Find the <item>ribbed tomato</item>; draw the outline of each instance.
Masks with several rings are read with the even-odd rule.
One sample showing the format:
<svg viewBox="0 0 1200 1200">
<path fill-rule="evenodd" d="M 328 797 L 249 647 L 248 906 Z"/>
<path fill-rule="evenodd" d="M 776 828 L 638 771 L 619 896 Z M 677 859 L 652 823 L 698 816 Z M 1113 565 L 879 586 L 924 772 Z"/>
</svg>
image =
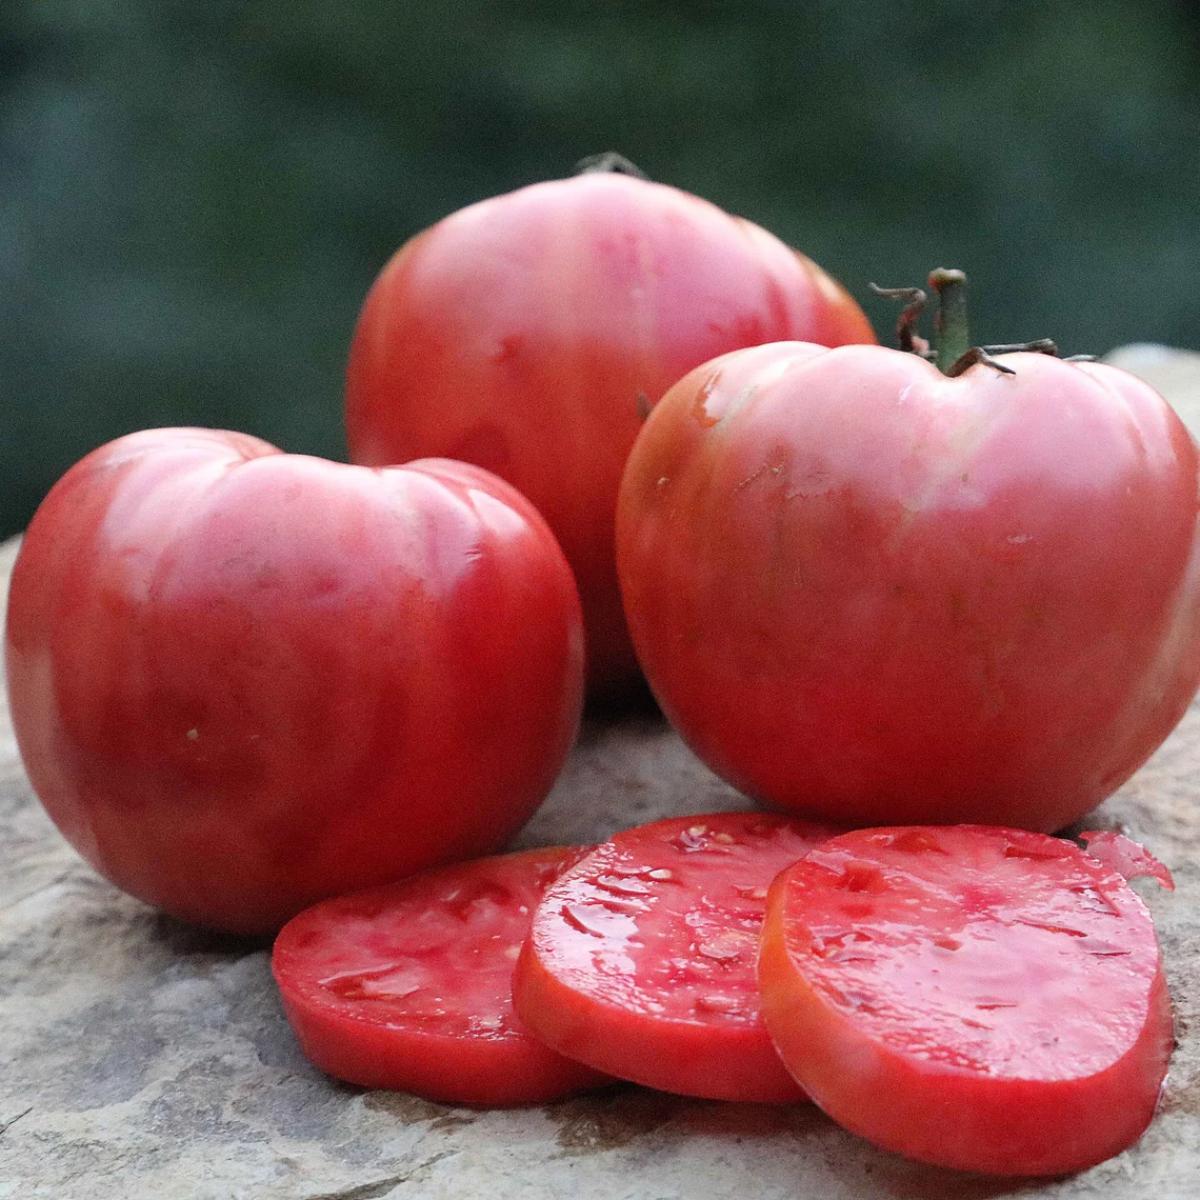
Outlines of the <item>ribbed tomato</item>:
<svg viewBox="0 0 1200 1200">
<path fill-rule="evenodd" d="M 620 572 L 632 633 L 649 682 L 666 714 L 709 767 L 752 796 L 806 816 L 851 824 L 986 822 L 1050 831 L 1072 822 L 1117 788 L 1158 746 L 1184 713 L 1200 679 L 1200 543 L 1197 448 L 1179 418 L 1150 387 L 1118 369 L 1031 353 L 1006 355 L 952 377 L 916 355 L 873 346 L 824 347 L 795 343 L 737 351 L 696 369 L 661 400 L 632 451 L 621 492 L 617 534 Z"/>
<path fill-rule="evenodd" d="M 822 270 L 762 229 L 690 194 L 624 174 L 588 172 L 569 179 L 537 184 L 460 210 L 404 245 L 374 283 L 358 321 L 348 364 L 346 410 L 349 444 L 354 461 L 374 466 L 432 454 L 474 462 L 505 478 L 531 499 L 551 524 L 577 576 L 585 615 L 590 684 L 601 691 L 617 687 L 637 676 L 614 570 L 613 519 L 620 474 L 646 411 L 682 374 L 715 355 L 764 342 L 798 338 L 831 345 L 875 340 L 858 304 Z"/>
<path fill-rule="evenodd" d="M 18 743 L 34 789 L 68 840 L 116 885 L 182 918 L 239 932 L 268 932 L 317 899 L 500 847 L 545 797 L 574 739 L 582 696 L 582 628 L 576 591 L 563 556 L 537 512 L 509 486 L 473 466 L 429 460 L 379 472 L 281 452 L 253 437 L 207 430 L 171 429 L 131 434 L 88 455 L 57 484 L 32 520 L 13 572 L 7 626 L 7 683 Z"/>
</svg>

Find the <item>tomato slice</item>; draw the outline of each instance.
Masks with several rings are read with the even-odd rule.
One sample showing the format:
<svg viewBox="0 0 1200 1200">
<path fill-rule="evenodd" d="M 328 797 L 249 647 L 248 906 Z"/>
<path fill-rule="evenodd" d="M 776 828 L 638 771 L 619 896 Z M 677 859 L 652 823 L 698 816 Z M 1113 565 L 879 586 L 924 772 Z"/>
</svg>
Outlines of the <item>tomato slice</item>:
<svg viewBox="0 0 1200 1200">
<path fill-rule="evenodd" d="M 768 884 L 783 869 L 836 831 L 762 813 L 733 812 L 664 820 L 617 834 L 585 857 L 547 889 L 513 979 L 517 1012 L 536 1035 L 560 1052 L 614 1075 L 662 1090 L 712 1099 L 794 1101 L 804 1097 L 775 1054 L 760 1014 L 755 965 Z"/>
<path fill-rule="evenodd" d="M 782 1058 L 819 1106 L 842 1125 L 881 1146 L 929 1163 L 998 1174 L 1044 1175 L 1076 1171 L 1113 1155 L 1136 1141 L 1153 1114 L 1172 1045 L 1171 1013 L 1151 917 L 1121 875 L 1069 842 L 1034 833 L 978 826 L 865 829 L 836 837 L 781 875 L 771 888 L 759 966 L 764 1016 Z"/>
<path fill-rule="evenodd" d="M 1088 854 L 1117 872 L 1127 880 L 1139 877 L 1152 877 L 1166 890 L 1174 891 L 1175 885 L 1171 871 L 1144 847 L 1118 831 L 1084 831 L 1078 835 L 1085 844 Z"/>
<path fill-rule="evenodd" d="M 404 1090 L 437 1101 L 496 1106 L 546 1101 L 608 1082 L 602 1075 L 547 1048 L 526 1032 L 512 1009 L 511 982 L 514 964 L 538 899 L 563 868 L 578 859 L 580 851 L 552 848 L 481 859 L 320 903 L 299 914 L 284 927 L 275 942 L 272 965 L 287 1016 L 306 1056 L 326 1073 L 365 1087 Z"/>
</svg>

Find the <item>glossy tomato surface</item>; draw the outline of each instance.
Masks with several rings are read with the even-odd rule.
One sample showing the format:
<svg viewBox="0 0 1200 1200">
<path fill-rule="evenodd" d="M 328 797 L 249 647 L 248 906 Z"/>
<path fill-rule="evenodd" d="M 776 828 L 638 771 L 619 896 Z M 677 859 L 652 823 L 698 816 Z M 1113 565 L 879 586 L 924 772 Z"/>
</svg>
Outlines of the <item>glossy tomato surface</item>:
<svg viewBox="0 0 1200 1200">
<path fill-rule="evenodd" d="M 53 489 L 29 526 L 13 574 L 7 625 L 7 682 L 18 744 L 35 791 L 65 836 L 102 874 L 131 893 L 184 919 L 239 932 L 267 932 L 319 898 L 501 847 L 545 797 L 574 738 L 582 695 L 582 621 L 570 571 L 542 519 L 513 489 L 474 467 L 431 460 L 381 472 L 282 453 L 255 438 L 210 430 L 178 429 L 137 433 L 104 446 L 77 464 Z"/>
<path fill-rule="evenodd" d="M 1197 450 L 1185 427 L 1153 389 L 1118 369 L 1025 353 L 1003 356 L 1012 376 L 979 365 L 952 379 L 914 355 L 877 347 L 782 344 L 725 356 L 690 373 L 659 404 L 635 446 L 623 483 L 617 528 L 621 580 L 634 639 L 649 682 L 669 718 L 707 764 L 746 793 L 804 815 L 851 824 L 987 822 L 1051 831 L 1079 817 L 1121 784 L 1163 740 L 1185 711 L 1200 678 L 1200 560 L 1197 555 Z"/>
<path fill-rule="evenodd" d="M 797 1101 L 804 1096 L 780 1062 L 761 1019 L 756 968 L 759 937 L 768 886 L 776 875 L 836 831 L 763 814 L 735 812 L 665 820 L 617 834 L 587 855 L 548 889 L 538 909 L 513 982 L 517 1010 L 532 1032 L 561 1052 L 611 1074 L 665 1091 L 716 1099 L 770 1102 Z"/>
<path fill-rule="evenodd" d="M 760 965 L 764 1016 L 781 1056 L 818 1105 L 839 1123 L 883 1147 L 933 1164 L 1006 1175 L 1047 1175 L 1079 1170 L 1114 1155 L 1135 1142 L 1153 1116 L 1173 1041 L 1171 1012 L 1151 917 L 1122 877 L 1071 843 L 1023 831 L 967 826 L 862 830 L 832 839 L 780 876 L 770 889 Z"/>
<path fill-rule="evenodd" d="M 408 1091 L 441 1102 L 499 1106 L 544 1102 L 610 1081 L 594 1070 L 561 1057 L 530 1036 L 512 1010 L 513 967 L 541 894 L 579 852 L 553 848 L 482 859 L 425 873 L 395 884 L 325 901 L 299 914 L 284 927 L 274 945 L 272 966 L 287 1016 L 307 1057 L 325 1072 L 360 1086 Z"/>
<path fill-rule="evenodd" d="M 1089 855 L 1120 875 L 1127 880 L 1140 877 L 1154 878 L 1165 890 L 1174 891 L 1175 883 L 1171 871 L 1145 848 L 1121 833 L 1111 830 L 1082 831 L 1078 836 L 1085 846 Z"/>
<path fill-rule="evenodd" d="M 532 500 L 554 529 L 577 576 L 585 612 L 590 682 L 595 689 L 612 691 L 636 676 L 614 569 L 613 518 L 620 475 L 646 410 L 686 371 L 727 350 L 791 337 L 829 344 L 875 341 L 867 319 L 846 292 L 818 267 L 758 227 L 677 189 L 622 175 L 593 173 L 528 187 L 463 209 L 411 240 L 389 262 L 370 291 L 356 327 L 348 368 L 345 417 L 354 461 L 374 466 L 432 454 L 475 462 L 508 480 Z"/>
</svg>

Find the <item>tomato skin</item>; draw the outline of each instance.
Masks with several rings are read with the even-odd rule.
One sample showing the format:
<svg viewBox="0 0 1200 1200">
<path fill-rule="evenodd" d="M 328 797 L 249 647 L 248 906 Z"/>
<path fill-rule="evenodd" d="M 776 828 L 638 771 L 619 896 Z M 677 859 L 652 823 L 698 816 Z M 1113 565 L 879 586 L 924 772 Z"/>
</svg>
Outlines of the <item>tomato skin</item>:
<svg viewBox="0 0 1200 1200">
<path fill-rule="evenodd" d="M 530 914 L 545 886 L 580 853 L 566 848 L 548 848 L 483 859 L 423 873 L 398 883 L 325 901 L 295 916 L 276 938 L 271 964 L 286 1014 L 306 1056 L 324 1072 L 360 1086 L 408 1091 L 439 1102 L 489 1106 L 506 1106 L 545 1102 L 611 1082 L 607 1076 L 556 1054 L 528 1034 L 512 1011 L 510 979 L 516 950 L 528 932 Z M 395 996 L 389 996 L 387 974 L 402 980 Z M 430 1014 L 431 1003 L 446 1006 Z"/>
<path fill-rule="evenodd" d="M 471 466 L 430 460 L 380 472 L 280 452 L 253 437 L 207 430 L 167 429 L 133 434 L 102 447 L 77 464 L 53 489 L 31 522 L 14 569 L 7 625 L 8 687 L 18 745 L 35 790 L 63 834 L 93 866 L 121 888 L 186 920 L 242 933 L 267 933 L 316 899 L 498 848 L 521 826 L 548 792 L 575 735 L 582 697 L 582 629 L 577 597 L 567 565 L 539 515 L 508 486 Z"/>
<path fill-rule="evenodd" d="M 1053 1175 L 1082 1170 L 1134 1144 L 1153 1116 L 1173 1043 L 1171 1010 L 1150 914 L 1121 876 L 1068 842 L 1024 831 L 962 826 L 860 830 L 832 839 L 776 879 L 768 897 L 759 966 L 764 1015 L 781 1056 L 818 1105 L 844 1127 L 887 1149 L 936 1165 L 1002 1175 Z"/>
<path fill-rule="evenodd" d="M 915 356 L 867 345 L 833 349 L 796 344 L 746 350 L 698 368 L 663 398 L 631 453 L 618 511 L 618 558 L 630 626 L 647 678 L 665 712 L 699 756 L 733 785 L 768 803 L 819 819 L 855 824 L 987 822 L 1051 831 L 1081 816 L 1128 778 L 1179 721 L 1200 679 L 1200 557 L 1197 553 L 1197 451 L 1183 424 L 1152 389 L 1116 369 L 1028 354 L 1003 356 L 1015 376 L 978 366 L 951 380 Z"/>
<path fill-rule="evenodd" d="M 730 812 L 666 819 L 616 834 L 566 871 L 543 895 L 513 977 L 514 1003 L 527 1028 L 560 1052 L 613 1075 L 668 1092 L 722 1100 L 786 1103 L 805 1099 L 774 1051 L 760 1012 L 756 970 L 758 939 L 768 886 L 776 874 L 837 830 L 752 812 Z"/>
<path fill-rule="evenodd" d="M 637 677 L 613 562 L 613 518 L 620 475 L 648 405 L 696 364 L 738 347 L 793 337 L 831 344 L 875 341 L 869 324 L 852 298 L 822 270 L 760 228 L 676 189 L 616 174 L 586 174 L 524 188 L 461 210 L 409 241 L 388 263 L 367 296 L 350 351 L 346 392 L 347 433 L 353 461 L 375 466 L 431 454 L 477 463 L 506 479 L 531 499 L 548 520 L 577 575 L 587 626 L 589 687 L 610 692 Z"/>
</svg>

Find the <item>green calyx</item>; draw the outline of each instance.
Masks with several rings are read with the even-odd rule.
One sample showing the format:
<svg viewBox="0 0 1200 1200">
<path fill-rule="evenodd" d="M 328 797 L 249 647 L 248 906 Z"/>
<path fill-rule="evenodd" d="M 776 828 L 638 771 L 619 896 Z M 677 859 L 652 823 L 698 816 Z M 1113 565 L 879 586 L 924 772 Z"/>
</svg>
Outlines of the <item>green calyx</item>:
<svg viewBox="0 0 1200 1200">
<path fill-rule="evenodd" d="M 937 268 L 930 273 L 927 286 L 937 295 L 937 308 L 933 323 L 933 338 L 931 344 L 919 335 L 918 326 L 928 300 L 927 292 L 919 287 L 883 288 L 871 283 L 870 288 L 877 296 L 903 301 L 905 305 L 897 321 L 896 329 L 899 348 L 933 362 L 947 377 L 956 377 L 972 366 L 981 363 L 1003 374 L 1015 374 L 1014 368 L 996 360 L 992 355 L 1022 351 L 1058 356 L 1058 348 L 1051 339 L 1042 339 L 1021 343 L 973 345 L 970 339 L 966 297 L 967 276 L 959 269 Z M 1091 360 L 1091 356 L 1072 356 L 1065 361 Z"/>
</svg>

